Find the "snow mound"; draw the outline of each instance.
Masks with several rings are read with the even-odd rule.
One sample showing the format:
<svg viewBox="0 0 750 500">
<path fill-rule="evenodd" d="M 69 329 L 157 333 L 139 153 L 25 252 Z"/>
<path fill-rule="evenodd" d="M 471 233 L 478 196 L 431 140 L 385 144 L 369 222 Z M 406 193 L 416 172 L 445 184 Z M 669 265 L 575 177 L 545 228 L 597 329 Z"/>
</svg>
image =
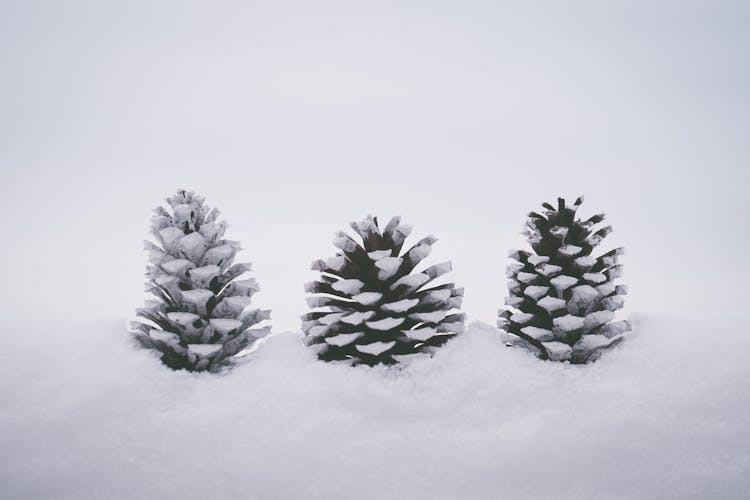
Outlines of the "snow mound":
<svg viewBox="0 0 750 500">
<path fill-rule="evenodd" d="M 120 324 L 93 324 L 57 329 L 32 321 L 6 328 L 25 335 L 7 335 L 5 348 L 0 351 L 0 482 L 3 499 L 198 499 L 202 498 L 329 499 L 351 494 L 362 499 L 661 499 L 748 498 L 750 483 L 750 405 L 747 318 L 724 318 L 696 321 L 649 318 L 634 322 L 634 333 L 590 367 L 539 361 L 522 349 L 505 346 L 505 337 L 492 327 L 475 323 L 431 357 L 416 356 L 403 368 L 357 367 L 319 362 L 296 332 L 270 336 L 226 375 L 171 372 L 146 351 L 134 348 Z"/>
</svg>

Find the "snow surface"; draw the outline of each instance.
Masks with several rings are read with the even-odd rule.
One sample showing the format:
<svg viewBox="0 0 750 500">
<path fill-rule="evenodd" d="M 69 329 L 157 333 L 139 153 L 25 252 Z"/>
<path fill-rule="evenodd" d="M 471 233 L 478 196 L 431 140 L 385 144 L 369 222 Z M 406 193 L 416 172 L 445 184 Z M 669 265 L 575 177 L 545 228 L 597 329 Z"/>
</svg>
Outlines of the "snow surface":
<svg viewBox="0 0 750 500">
<path fill-rule="evenodd" d="M 192 351 L 203 356 L 209 356 L 214 353 L 220 350 L 223 346 L 223 344 L 191 344 L 187 347 Z"/>
<path fill-rule="evenodd" d="M 375 266 L 379 269 L 378 274 L 378 278 L 381 280 L 385 280 L 395 275 L 402 263 L 403 259 L 399 257 L 385 257 L 380 259 L 375 262 Z"/>
<path fill-rule="evenodd" d="M 395 345 L 396 341 L 392 341 L 386 342 L 379 341 L 368 344 L 362 345 L 356 345 L 355 348 L 362 353 L 366 353 L 374 355 L 379 355 L 386 351 L 390 349 Z"/>
<path fill-rule="evenodd" d="M 30 334 L 43 328 L 32 319 L 22 335 L 8 335 L 0 357 L 0 481 L 3 499 L 281 499 L 331 499 L 353 491 L 361 499 L 665 499 L 746 499 L 750 493 L 750 364 L 746 317 L 693 321 L 642 317 L 629 338 L 591 367 L 541 362 L 519 348 L 508 348 L 494 328 L 476 323 L 430 358 L 416 358 L 404 370 L 345 366 L 320 362 L 295 332 L 271 336 L 227 375 L 176 373 L 161 366 L 147 351 L 134 348 L 119 323 L 103 322 L 62 329 L 48 336 Z M 723 341 L 707 343 L 707 336 L 720 333 Z"/>
<path fill-rule="evenodd" d="M 568 315 L 564 316 L 553 319 L 553 323 L 556 328 L 558 328 L 564 332 L 570 332 L 578 329 L 583 327 L 584 323 L 584 318 L 572 315 Z"/>
<path fill-rule="evenodd" d="M 387 317 L 382 319 L 374 321 L 368 321 L 364 323 L 371 328 L 377 330 L 387 331 L 392 329 L 398 326 L 404 322 L 406 318 L 397 318 Z"/>
<path fill-rule="evenodd" d="M 332 284 L 332 288 L 337 291 L 351 295 L 358 294 L 365 284 L 361 280 L 355 279 L 342 279 Z"/>
</svg>

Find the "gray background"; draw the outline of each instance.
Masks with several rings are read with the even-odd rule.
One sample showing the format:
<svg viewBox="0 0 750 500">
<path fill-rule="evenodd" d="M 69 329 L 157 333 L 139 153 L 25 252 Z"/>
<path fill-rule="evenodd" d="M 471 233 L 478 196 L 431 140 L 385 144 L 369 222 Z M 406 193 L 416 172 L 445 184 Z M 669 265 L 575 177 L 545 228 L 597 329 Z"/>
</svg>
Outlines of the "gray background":
<svg viewBox="0 0 750 500">
<path fill-rule="evenodd" d="M 178 187 L 195 188 L 223 210 L 232 226 L 227 236 L 242 241 L 263 289 L 256 303 L 274 310 L 274 330 L 297 329 L 305 307 L 302 284 L 314 278 L 308 263 L 333 254 L 332 233 L 370 212 L 384 218 L 400 213 L 420 237 L 432 232 L 440 238 L 430 262 L 453 259 L 455 281 L 466 287 L 465 309 L 471 317 L 492 323 L 505 291 L 504 267 L 507 249 L 518 245 L 526 212 L 555 197 L 585 195 L 584 214 L 606 211 L 615 229 L 609 243 L 627 245 L 624 281 L 631 285 L 630 311 L 654 310 L 693 314 L 740 312 L 745 306 L 748 280 L 746 207 L 749 121 L 750 4 L 746 2 L 419 2 L 0 2 L 0 168 L 0 202 L 4 216 L 0 302 L 9 319 L 127 318 L 142 301 L 143 240 L 152 207 Z"/>
</svg>

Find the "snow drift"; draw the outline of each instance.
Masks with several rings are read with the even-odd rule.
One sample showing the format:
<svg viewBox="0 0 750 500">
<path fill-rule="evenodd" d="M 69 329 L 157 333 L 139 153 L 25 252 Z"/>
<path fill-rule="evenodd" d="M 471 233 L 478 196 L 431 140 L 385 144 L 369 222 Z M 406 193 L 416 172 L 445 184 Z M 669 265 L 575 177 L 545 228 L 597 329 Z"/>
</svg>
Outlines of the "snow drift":
<svg viewBox="0 0 750 500">
<path fill-rule="evenodd" d="M 539 361 L 523 350 L 505 347 L 496 329 L 476 322 L 432 358 L 416 359 L 403 369 L 341 366 L 318 361 L 297 332 L 273 335 L 226 376 L 170 371 L 147 351 L 137 350 L 120 324 L 90 324 L 41 335 L 40 325 L 15 328 L 0 354 L 0 482 L 4 499 L 295 498 L 521 499 L 556 498 L 652 499 L 677 498 L 748 498 L 750 494 L 750 408 L 747 318 L 694 321 L 646 317 L 636 319 L 631 337 L 590 367 Z"/>
</svg>

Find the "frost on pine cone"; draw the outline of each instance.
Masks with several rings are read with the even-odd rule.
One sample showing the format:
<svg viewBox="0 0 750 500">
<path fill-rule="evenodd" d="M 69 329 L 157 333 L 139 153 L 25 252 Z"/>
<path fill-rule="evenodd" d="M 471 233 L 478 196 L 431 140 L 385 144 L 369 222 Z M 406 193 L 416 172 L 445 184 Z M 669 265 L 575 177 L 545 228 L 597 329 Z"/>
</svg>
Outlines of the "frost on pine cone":
<svg viewBox="0 0 750 500">
<path fill-rule="evenodd" d="M 133 332 L 142 346 L 159 351 L 163 363 L 173 369 L 185 369 L 191 371 L 217 371 L 230 363 L 232 357 L 269 332 L 269 328 L 250 328 L 271 317 L 269 310 L 248 310 L 252 296 L 260 289 L 254 279 L 237 279 L 251 269 L 250 264 L 244 263 L 233 264 L 235 255 L 240 248 L 239 242 L 223 239 L 227 225 L 226 221 L 216 222 L 220 212 L 205 205 L 202 196 L 181 190 L 166 200 L 172 211 L 160 206 L 154 210 L 151 232 L 158 244 L 146 241 L 145 248 L 149 254 L 146 290 L 156 297 L 136 313 L 147 322 L 132 322 Z"/>
<path fill-rule="evenodd" d="M 424 352 L 431 352 L 461 331 L 463 326 L 463 314 L 456 310 L 461 305 L 463 290 L 451 283 L 426 287 L 431 282 L 451 270 L 451 262 L 436 264 L 418 272 L 414 269 L 430 252 L 437 238 L 429 236 L 419 241 L 407 251 L 401 254 L 402 247 L 412 227 L 401 223 L 399 217 L 394 217 L 381 232 L 376 218 L 369 216 L 364 221 L 350 225 L 362 240 L 361 244 L 344 232 L 337 233 L 334 244 L 341 251 L 326 261 L 320 260 L 313 262 L 312 269 L 321 272 L 319 280 L 305 285 L 306 291 L 317 295 L 307 298 L 309 306 L 316 310 L 303 316 L 303 330 L 308 337 L 308 343 L 316 349 L 320 359 L 327 361 L 347 360 L 353 364 L 394 364 L 406 356 Z"/>
<path fill-rule="evenodd" d="M 595 215 L 584 221 L 576 218 L 576 211 L 584 200 L 580 196 L 571 209 L 561 197 L 556 208 L 544 202 L 545 214 L 529 213 L 525 235 L 533 251 L 512 251 L 509 256 L 511 262 L 508 266 L 509 296 L 506 300 L 506 308 L 501 310 L 498 326 L 517 338 L 516 344 L 520 344 L 534 352 L 542 359 L 565 361 L 578 364 L 597 359 L 602 352 L 620 342 L 630 326 L 627 321 L 613 322 L 615 311 L 623 307 L 627 287 L 613 283 L 621 274 L 622 266 L 617 263 L 624 250 L 618 247 L 595 258 L 591 253 L 612 230 L 611 226 L 596 228 L 604 219 L 604 214 Z"/>
</svg>

